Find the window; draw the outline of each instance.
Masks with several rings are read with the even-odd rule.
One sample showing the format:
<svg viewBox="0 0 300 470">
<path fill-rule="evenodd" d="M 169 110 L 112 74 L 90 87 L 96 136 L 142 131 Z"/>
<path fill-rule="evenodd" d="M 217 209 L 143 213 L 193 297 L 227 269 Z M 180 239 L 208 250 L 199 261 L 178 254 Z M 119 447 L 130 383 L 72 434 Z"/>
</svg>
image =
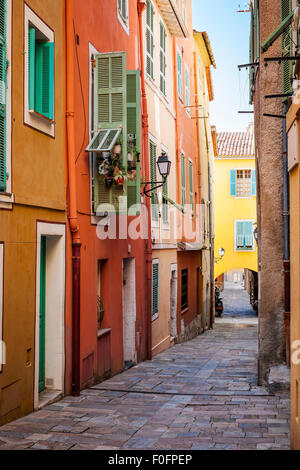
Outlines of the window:
<svg viewBox="0 0 300 470">
<path fill-rule="evenodd" d="M 6 95 L 7 73 L 6 45 L 6 2 L 1 0 L 0 5 L 0 73 L 0 192 L 5 192 L 7 183 L 6 156 Z M 1 316 L 0 319 L 1 322 Z"/>
<path fill-rule="evenodd" d="M 4 292 L 3 294 L 4 276 L 4 244 L 0 242 L 0 373 L 2 370 L 2 366 L 5 361 L 5 350 L 3 340 L 3 333 L 2 329 L 3 325 L 3 300 Z"/>
<path fill-rule="evenodd" d="M 183 0 L 183 19 L 186 24 L 187 21 L 187 9 L 186 0 Z"/>
<path fill-rule="evenodd" d="M 181 204 L 183 207 L 186 203 L 186 175 L 185 162 L 185 158 L 184 154 L 181 154 Z"/>
<path fill-rule="evenodd" d="M 251 170 L 237 170 L 236 177 L 236 182 L 237 180 L 236 187 L 236 196 L 239 197 L 248 197 L 252 195 L 251 180 Z"/>
<path fill-rule="evenodd" d="M 183 311 L 188 308 L 188 269 L 183 269 L 181 273 L 181 310 Z"/>
<path fill-rule="evenodd" d="M 158 260 L 154 260 L 152 264 L 152 320 L 154 320 L 158 318 L 159 312 L 159 264 Z"/>
<path fill-rule="evenodd" d="M 54 57 L 54 32 L 25 4 L 25 33 L 24 44 L 25 48 L 24 59 L 24 67 L 25 71 L 24 78 L 24 122 L 34 128 L 53 137 L 54 137 L 54 116 L 55 112 L 54 105 L 55 76 Z"/>
<path fill-rule="evenodd" d="M 160 26 L 160 90 L 165 96 L 166 94 L 166 30 L 164 26 L 161 21 Z"/>
<path fill-rule="evenodd" d="M 118 10 L 119 14 L 124 22 L 125 23 L 127 24 L 128 20 L 128 0 L 118 0 Z"/>
<path fill-rule="evenodd" d="M 178 95 L 182 100 L 183 98 L 183 92 L 182 73 L 182 58 L 181 54 L 178 49 L 177 52 L 177 81 L 178 91 Z"/>
<path fill-rule="evenodd" d="M 233 196 L 242 198 L 245 197 L 252 197 L 256 196 L 256 174 L 255 170 L 251 169 L 238 169 L 230 171 L 230 195 Z"/>
<path fill-rule="evenodd" d="M 88 146 L 86 150 L 88 152 L 107 152 L 111 151 L 113 147 L 121 133 L 122 129 L 120 127 L 119 129 L 103 130 L 100 129 L 96 134 Z"/>
<path fill-rule="evenodd" d="M 32 25 L 30 25 L 29 30 L 29 110 L 34 111 L 43 116 L 51 120 L 54 118 L 54 43 L 48 41 L 46 37 L 36 28 Z"/>
<path fill-rule="evenodd" d="M 157 149 L 156 145 L 151 141 L 150 142 L 150 175 L 152 183 L 157 181 L 157 163 L 156 159 Z M 159 215 L 158 198 L 158 194 L 156 189 L 152 193 L 151 203 L 152 209 L 152 218 L 154 221 L 158 221 Z M 152 186 L 153 188 L 157 185 L 153 184 Z"/>
<path fill-rule="evenodd" d="M 151 1 L 147 0 L 146 23 L 146 71 L 149 77 L 150 76 L 153 80 L 154 76 L 154 10 Z"/>
<path fill-rule="evenodd" d="M 249 251 L 253 251 L 254 249 L 254 237 L 253 233 L 254 229 L 254 223 L 255 222 L 247 220 L 249 221 L 236 221 L 235 224 L 235 245 L 236 250 Z"/>
<path fill-rule="evenodd" d="M 86 151 L 93 153 L 92 159 L 93 171 L 92 188 L 91 192 L 92 200 L 92 209 L 95 214 L 100 216 L 107 212 L 125 212 L 125 199 L 127 195 L 127 210 L 140 203 L 140 163 L 137 157 L 140 151 L 140 72 L 126 70 L 126 52 L 114 52 L 105 54 L 95 54 L 90 57 L 94 65 L 91 72 L 91 77 L 93 100 L 91 104 L 93 111 L 91 129 L 94 133 Z M 137 208 L 133 207 L 133 212 Z"/>
<path fill-rule="evenodd" d="M 189 70 L 187 65 L 185 65 L 185 100 L 187 108 L 187 112 L 189 115 L 191 110 L 190 106 L 191 104 L 190 97 L 190 75 Z"/>
<path fill-rule="evenodd" d="M 192 214 L 194 214 L 194 199 L 193 180 L 193 162 L 191 161 L 189 161 L 189 203 L 191 206 Z"/>
</svg>

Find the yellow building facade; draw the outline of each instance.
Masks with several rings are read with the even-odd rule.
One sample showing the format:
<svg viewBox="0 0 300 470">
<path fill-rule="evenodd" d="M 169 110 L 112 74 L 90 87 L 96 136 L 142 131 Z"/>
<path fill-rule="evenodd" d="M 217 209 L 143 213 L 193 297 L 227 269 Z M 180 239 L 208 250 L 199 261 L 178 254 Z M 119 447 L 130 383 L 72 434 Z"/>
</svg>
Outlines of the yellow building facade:
<svg viewBox="0 0 300 470">
<path fill-rule="evenodd" d="M 255 161 L 253 126 L 249 125 L 247 132 L 241 133 L 236 132 L 230 133 L 217 133 L 218 154 L 215 160 L 215 254 L 216 258 L 215 267 L 215 278 L 228 271 L 239 269 L 246 269 L 258 272 L 257 246 L 254 235 L 257 221 L 256 210 L 256 184 Z M 224 249 L 225 253 L 222 259 L 219 253 L 220 248 Z"/>
</svg>

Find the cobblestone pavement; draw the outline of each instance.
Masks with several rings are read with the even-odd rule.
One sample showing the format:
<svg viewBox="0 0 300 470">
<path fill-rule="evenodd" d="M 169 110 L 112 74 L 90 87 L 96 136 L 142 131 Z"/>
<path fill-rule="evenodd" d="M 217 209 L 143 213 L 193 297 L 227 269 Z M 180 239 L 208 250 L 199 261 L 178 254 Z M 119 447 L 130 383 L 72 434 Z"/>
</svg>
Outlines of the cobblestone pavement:
<svg viewBox="0 0 300 470">
<path fill-rule="evenodd" d="M 269 395 L 265 389 L 256 386 L 257 324 L 245 320 L 235 323 L 220 319 L 214 328 L 188 343 L 180 344 L 148 361 L 140 364 L 100 384 L 82 392 L 81 397 L 68 397 L 39 411 L 0 428 L 0 449 L 96 449 L 100 450 L 137 449 L 289 449 L 289 396 Z"/>
<path fill-rule="evenodd" d="M 221 292 L 221 297 L 223 298 L 224 308 L 224 316 L 226 317 L 230 316 L 239 317 L 243 316 L 252 317 L 257 317 L 250 304 L 249 295 L 244 289 L 241 283 L 225 282 L 224 285 L 225 288 L 223 292 Z"/>
</svg>

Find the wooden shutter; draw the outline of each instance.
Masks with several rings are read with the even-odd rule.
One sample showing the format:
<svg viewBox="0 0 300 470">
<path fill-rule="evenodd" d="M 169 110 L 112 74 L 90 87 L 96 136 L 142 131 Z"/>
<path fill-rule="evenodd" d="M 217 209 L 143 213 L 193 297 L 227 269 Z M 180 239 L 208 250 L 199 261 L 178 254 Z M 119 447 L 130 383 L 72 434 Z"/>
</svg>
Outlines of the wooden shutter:
<svg viewBox="0 0 300 470">
<path fill-rule="evenodd" d="M 154 12 L 152 4 L 149 0 L 147 0 L 146 23 L 146 71 L 148 75 L 152 78 L 154 78 L 154 22 Z"/>
<path fill-rule="evenodd" d="M 95 55 L 96 65 L 96 71 L 94 81 L 94 132 L 100 128 L 107 129 L 114 129 L 122 126 L 122 148 L 126 150 L 122 154 L 123 166 L 127 169 L 127 81 L 126 58 L 126 53 L 111 53 L 109 54 L 99 54 Z M 114 184 L 110 187 L 106 187 L 105 177 L 98 174 L 98 169 L 95 161 L 94 164 L 94 187 L 93 191 L 94 199 L 94 210 L 96 213 L 98 205 L 107 204 L 113 205 L 117 214 L 120 211 L 119 198 L 126 195 L 126 183 L 122 186 L 118 186 Z M 109 212 L 109 207 L 106 211 Z"/>
<path fill-rule="evenodd" d="M 151 181 L 156 182 L 157 182 L 157 174 L 156 153 L 156 145 L 152 142 L 150 140 L 150 175 Z M 154 221 L 158 221 L 159 214 L 158 201 L 158 197 L 157 190 L 156 190 L 152 192 L 152 196 L 151 200 L 152 204 L 152 218 Z M 151 187 L 155 187 L 155 183 L 154 185 Z"/>
<path fill-rule="evenodd" d="M 177 77 L 178 89 L 178 93 L 179 97 L 183 98 L 183 94 L 182 77 L 182 57 L 179 51 L 177 51 Z"/>
<path fill-rule="evenodd" d="M 236 196 L 236 170 L 230 170 L 230 195 L 232 196 Z"/>
<path fill-rule="evenodd" d="M 245 240 L 244 233 L 244 222 L 242 221 L 237 221 L 236 224 L 236 248 L 239 249 L 244 249 L 244 238 Z"/>
<path fill-rule="evenodd" d="M 125 136 L 127 133 L 127 122 L 126 111 L 127 107 L 126 90 L 126 53 L 112 53 L 108 54 L 99 54 L 95 55 L 96 61 L 95 100 L 95 131 L 100 127 L 108 129 L 115 128 L 122 126 Z"/>
<path fill-rule="evenodd" d="M 255 49 L 254 42 L 255 35 L 254 28 L 254 21 L 255 21 L 254 17 L 253 6 L 251 2 L 250 13 L 250 29 L 249 50 L 249 62 L 252 63 L 254 62 L 254 47 Z M 254 83 L 255 79 L 255 71 L 254 67 L 250 67 L 249 70 L 249 96 L 250 104 L 254 103 L 253 102 Z"/>
<path fill-rule="evenodd" d="M 161 22 L 160 25 L 160 90 L 165 96 L 166 94 L 166 31 L 164 26 Z"/>
<path fill-rule="evenodd" d="M 194 201 L 193 184 L 193 164 L 190 160 L 189 165 L 189 203 L 191 204 L 192 208 L 192 212 L 194 212 Z"/>
<path fill-rule="evenodd" d="M 6 169 L 6 95 L 7 73 L 6 48 L 6 1 L 2 0 L 0 3 L 0 82 L 1 90 L 0 113 L 0 191 L 6 191 L 6 182 L 7 178 Z"/>
<path fill-rule="evenodd" d="M 159 264 L 157 263 L 153 263 L 152 268 L 152 316 L 158 314 L 159 310 L 158 311 L 159 305 Z"/>
<path fill-rule="evenodd" d="M 127 71 L 127 129 L 128 135 L 135 136 L 136 151 L 140 153 L 140 79 L 140 71 Z M 132 205 L 140 203 L 140 162 L 136 161 L 136 180 L 134 181 L 129 180 L 127 186 L 128 210 Z"/>
<path fill-rule="evenodd" d="M 29 28 L 29 44 L 28 48 L 29 56 L 28 60 L 29 80 L 29 87 L 28 92 L 29 96 L 28 101 L 29 110 L 34 111 L 35 109 L 35 78 L 36 72 L 35 68 L 36 60 L 35 48 L 36 42 L 36 33 L 35 28 Z"/>
<path fill-rule="evenodd" d="M 35 50 L 36 71 L 35 82 L 35 110 L 42 115 L 52 120 L 54 117 L 54 43 L 48 42 L 44 43 L 37 43 Z"/>
<path fill-rule="evenodd" d="M 189 70 L 186 64 L 185 69 L 185 96 L 186 106 L 190 106 L 190 75 Z M 190 113 L 190 108 L 187 109 L 188 113 Z"/>
<path fill-rule="evenodd" d="M 256 196 L 256 170 L 252 170 L 251 173 L 251 190 L 252 196 Z"/>
<path fill-rule="evenodd" d="M 245 243 L 245 248 L 248 249 L 253 249 L 253 222 L 249 221 L 244 223 L 244 227 Z"/>
<path fill-rule="evenodd" d="M 181 204 L 183 207 L 186 203 L 186 176 L 185 161 L 185 157 L 182 153 L 181 158 Z"/>
<path fill-rule="evenodd" d="M 282 89 L 283 93 L 288 93 L 292 91 L 293 64 L 291 60 L 287 61 L 282 61 Z M 293 56 L 292 28 L 290 25 L 282 34 L 282 56 Z M 292 0 L 281 0 L 281 17 L 282 21 L 288 17 L 292 10 Z M 288 98 L 282 98 L 284 102 Z"/>
</svg>

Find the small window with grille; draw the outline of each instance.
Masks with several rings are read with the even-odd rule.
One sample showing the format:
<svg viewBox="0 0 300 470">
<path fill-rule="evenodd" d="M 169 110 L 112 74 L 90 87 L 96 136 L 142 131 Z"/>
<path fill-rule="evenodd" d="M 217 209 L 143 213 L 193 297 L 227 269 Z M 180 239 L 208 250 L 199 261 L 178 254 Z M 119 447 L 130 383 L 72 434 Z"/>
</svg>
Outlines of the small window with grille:
<svg viewBox="0 0 300 470">
<path fill-rule="evenodd" d="M 128 0 L 118 0 L 118 17 L 122 25 L 126 31 L 126 32 L 130 32 L 128 31 L 129 21 L 129 7 Z"/>
<path fill-rule="evenodd" d="M 251 197 L 252 195 L 252 176 L 251 169 L 247 170 L 237 170 L 236 179 L 237 177 L 236 184 L 236 196 L 239 197 Z"/>
<path fill-rule="evenodd" d="M 183 269 L 181 273 L 181 309 L 182 311 L 187 309 L 188 307 L 188 269 Z"/>
</svg>

